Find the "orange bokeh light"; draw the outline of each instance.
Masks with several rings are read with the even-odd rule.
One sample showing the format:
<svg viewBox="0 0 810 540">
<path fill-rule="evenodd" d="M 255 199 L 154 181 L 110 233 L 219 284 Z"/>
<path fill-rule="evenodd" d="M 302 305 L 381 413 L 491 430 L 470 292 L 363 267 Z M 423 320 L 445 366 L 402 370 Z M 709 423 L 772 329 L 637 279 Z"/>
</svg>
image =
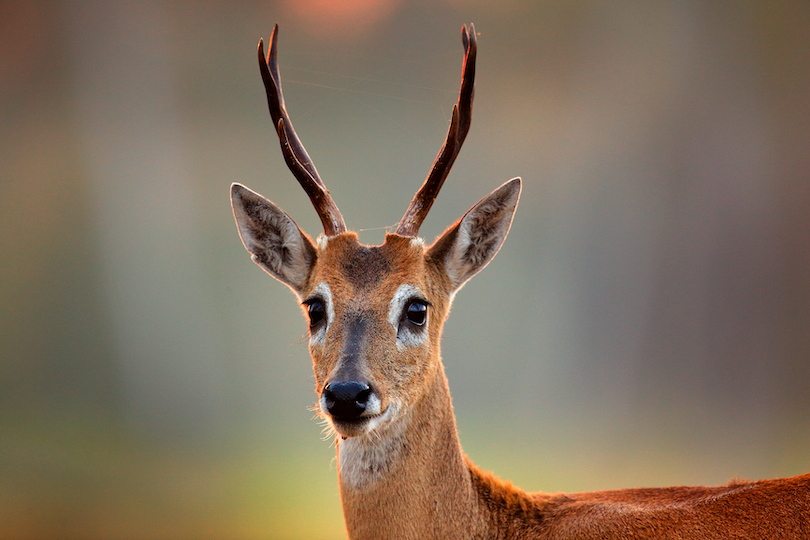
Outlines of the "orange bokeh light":
<svg viewBox="0 0 810 540">
<path fill-rule="evenodd" d="M 339 31 L 344 36 L 362 37 L 377 24 L 391 16 L 396 10 L 400 2 L 396 0 L 286 0 L 285 5 L 290 15 L 297 18 L 315 33 L 320 34 L 328 34 L 333 31 Z"/>
</svg>

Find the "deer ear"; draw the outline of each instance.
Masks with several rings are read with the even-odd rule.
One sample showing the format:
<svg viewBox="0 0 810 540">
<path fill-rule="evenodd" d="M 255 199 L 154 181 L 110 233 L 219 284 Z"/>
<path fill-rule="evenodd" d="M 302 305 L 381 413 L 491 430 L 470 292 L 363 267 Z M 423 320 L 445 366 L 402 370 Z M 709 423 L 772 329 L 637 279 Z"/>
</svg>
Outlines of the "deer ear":
<svg viewBox="0 0 810 540">
<path fill-rule="evenodd" d="M 242 242 L 254 261 L 272 276 L 291 287 L 299 297 L 317 259 L 317 251 L 311 240 L 286 213 L 266 198 L 235 182 L 231 187 L 231 200 L 233 212 Z"/>
<path fill-rule="evenodd" d="M 521 178 L 516 178 L 507 182 L 477 203 L 455 224 L 446 230 L 428 250 L 428 257 L 432 260 L 441 262 L 455 292 L 468 280 L 486 266 L 499 250 L 509 231 L 518 202 L 521 189 Z"/>
</svg>

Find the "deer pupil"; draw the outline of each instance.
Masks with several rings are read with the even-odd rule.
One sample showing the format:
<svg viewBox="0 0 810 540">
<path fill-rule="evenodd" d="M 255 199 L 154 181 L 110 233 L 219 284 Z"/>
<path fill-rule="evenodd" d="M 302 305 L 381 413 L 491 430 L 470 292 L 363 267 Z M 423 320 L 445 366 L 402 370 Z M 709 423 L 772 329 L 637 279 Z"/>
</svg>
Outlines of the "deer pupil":
<svg viewBox="0 0 810 540">
<path fill-rule="evenodd" d="M 308 304 L 308 314 L 310 322 L 310 327 L 314 327 L 324 319 L 325 315 L 325 310 L 324 305 L 322 301 L 318 299 L 312 299 Z"/>
<path fill-rule="evenodd" d="M 420 326 L 424 325 L 427 317 L 427 306 L 424 302 L 416 300 L 418 301 L 412 301 L 408 306 L 406 310 L 406 319 L 413 324 Z"/>
</svg>

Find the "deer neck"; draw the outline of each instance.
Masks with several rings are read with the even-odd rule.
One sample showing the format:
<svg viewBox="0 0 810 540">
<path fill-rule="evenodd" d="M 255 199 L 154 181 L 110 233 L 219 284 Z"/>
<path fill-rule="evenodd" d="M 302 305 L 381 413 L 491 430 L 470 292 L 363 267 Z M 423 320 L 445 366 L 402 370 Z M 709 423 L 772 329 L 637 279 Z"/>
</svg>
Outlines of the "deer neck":
<svg viewBox="0 0 810 540">
<path fill-rule="evenodd" d="M 468 466 L 460 448 L 449 390 L 443 368 L 441 364 L 429 391 L 406 417 L 378 435 L 338 440 L 339 479 L 341 496 L 347 530 L 351 539 L 436 538 L 451 539 L 471 536 L 470 532 L 483 528 L 485 523 Z"/>
</svg>

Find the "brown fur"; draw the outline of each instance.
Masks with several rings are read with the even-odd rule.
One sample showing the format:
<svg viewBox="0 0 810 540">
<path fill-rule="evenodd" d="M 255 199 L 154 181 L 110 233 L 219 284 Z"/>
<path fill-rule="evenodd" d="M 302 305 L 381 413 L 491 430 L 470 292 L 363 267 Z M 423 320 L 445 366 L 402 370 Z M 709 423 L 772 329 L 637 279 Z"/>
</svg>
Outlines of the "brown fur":
<svg viewBox="0 0 810 540">
<path fill-rule="evenodd" d="M 480 538 L 550 539 L 695 539 L 810 539 L 810 474 L 792 478 L 752 482 L 735 482 L 719 487 L 689 487 L 647 488 L 568 494 L 526 493 L 478 469 L 469 463 L 478 493 L 485 502 L 490 518 L 490 531 Z"/>
</svg>

